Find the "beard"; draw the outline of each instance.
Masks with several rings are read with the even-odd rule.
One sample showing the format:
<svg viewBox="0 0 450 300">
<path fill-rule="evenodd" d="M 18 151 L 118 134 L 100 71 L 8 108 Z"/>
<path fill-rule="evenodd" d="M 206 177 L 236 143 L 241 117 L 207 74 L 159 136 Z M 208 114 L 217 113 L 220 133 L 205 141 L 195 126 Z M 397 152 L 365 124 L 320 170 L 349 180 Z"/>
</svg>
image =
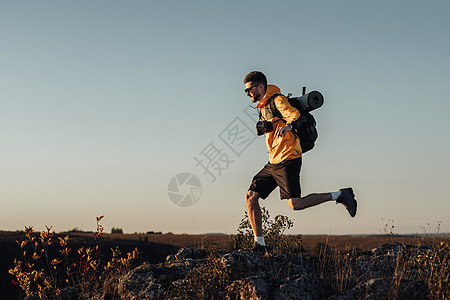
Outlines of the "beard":
<svg viewBox="0 0 450 300">
<path fill-rule="evenodd" d="M 258 102 L 261 98 L 261 97 L 260 93 L 255 93 L 257 94 L 253 94 L 252 101 L 254 103 Z"/>
</svg>

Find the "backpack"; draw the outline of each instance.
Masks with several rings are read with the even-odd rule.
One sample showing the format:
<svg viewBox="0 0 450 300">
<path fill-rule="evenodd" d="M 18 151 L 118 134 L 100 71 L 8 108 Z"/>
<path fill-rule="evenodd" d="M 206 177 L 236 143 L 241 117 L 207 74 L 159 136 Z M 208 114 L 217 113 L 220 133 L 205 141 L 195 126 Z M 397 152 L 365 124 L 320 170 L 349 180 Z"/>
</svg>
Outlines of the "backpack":
<svg viewBox="0 0 450 300">
<path fill-rule="evenodd" d="M 294 122 L 299 122 L 301 125 L 297 128 L 293 130 L 293 134 L 300 139 L 300 144 L 302 149 L 302 153 L 305 153 L 310 150 L 314 148 L 318 135 L 315 118 L 313 116 L 310 111 L 319 107 L 323 104 L 323 96 L 319 92 L 315 91 L 303 96 L 299 98 L 295 97 L 291 99 L 291 94 L 287 94 L 287 98 L 291 106 L 297 109 L 301 114 L 299 119 Z M 268 101 L 267 105 L 270 105 L 270 108 L 273 113 L 273 115 L 278 117 L 284 121 L 281 114 L 275 106 L 274 99 L 278 96 L 283 94 L 274 94 Z"/>
</svg>

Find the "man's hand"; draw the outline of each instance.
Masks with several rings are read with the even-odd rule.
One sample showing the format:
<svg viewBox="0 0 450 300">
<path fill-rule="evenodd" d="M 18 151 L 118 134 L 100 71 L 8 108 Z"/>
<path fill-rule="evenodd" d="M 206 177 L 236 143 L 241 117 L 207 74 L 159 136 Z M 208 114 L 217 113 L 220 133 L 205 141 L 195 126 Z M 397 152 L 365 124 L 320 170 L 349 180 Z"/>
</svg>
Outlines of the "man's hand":
<svg viewBox="0 0 450 300">
<path fill-rule="evenodd" d="M 290 125 L 289 125 L 282 127 L 278 128 L 275 134 L 276 137 L 280 137 L 284 136 L 285 133 L 292 130 L 292 126 Z"/>
</svg>

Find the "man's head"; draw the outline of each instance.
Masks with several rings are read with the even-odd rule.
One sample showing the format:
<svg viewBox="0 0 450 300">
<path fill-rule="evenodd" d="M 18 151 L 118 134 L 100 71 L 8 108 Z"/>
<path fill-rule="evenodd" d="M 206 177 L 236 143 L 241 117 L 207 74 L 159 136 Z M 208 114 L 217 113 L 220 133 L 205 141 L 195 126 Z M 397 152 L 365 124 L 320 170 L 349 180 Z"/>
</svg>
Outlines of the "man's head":
<svg viewBox="0 0 450 300">
<path fill-rule="evenodd" d="M 253 71 L 246 75 L 244 79 L 245 89 L 246 94 L 251 98 L 253 103 L 257 102 L 263 98 L 266 92 L 267 86 L 267 79 L 265 75 L 261 72 L 257 71 Z"/>
</svg>

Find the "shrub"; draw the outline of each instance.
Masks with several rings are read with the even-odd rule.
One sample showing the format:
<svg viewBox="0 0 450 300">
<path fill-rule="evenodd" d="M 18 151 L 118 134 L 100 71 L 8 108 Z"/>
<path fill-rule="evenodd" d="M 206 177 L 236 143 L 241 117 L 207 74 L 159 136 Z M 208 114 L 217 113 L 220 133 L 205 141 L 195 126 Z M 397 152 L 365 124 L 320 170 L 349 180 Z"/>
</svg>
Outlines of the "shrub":
<svg viewBox="0 0 450 300">
<path fill-rule="evenodd" d="M 450 299 L 450 283 L 449 279 L 450 275 L 450 246 L 448 242 L 443 240 L 435 240 L 433 247 L 424 247 L 420 244 L 410 252 L 408 264 L 410 269 L 416 270 L 418 279 L 420 280 L 424 280 L 428 287 L 430 296 L 434 299 Z"/>
<path fill-rule="evenodd" d="M 236 276 L 228 269 L 223 264 L 220 258 L 214 250 L 210 249 L 204 264 L 201 265 L 190 270 L 190 271 L 180 283 L 167 290 L 165 295 L 167 299 L 229 299 L 230 293 L 234 292 L 230 288 Z"/>
<path fill-rule="evenodd" d="M 99 223 L 103 217 L 97 217 L 97 230 L 94 234 L 95 246 L 86 248 L 83 247 L 77 250 L 78 258 L 72 260 L 69 245 L 69 236 L 58 237 L 59 247 L 55 242 L 54 235 L 51 231 L 52 227 L 48 227 L 37 237 L 32 226 L 25 228 L 25 239 L 17 242 L 22 250 L 22 260 L 14 259 L 14 267 L 8 271 L 14 278 L 14 282 L 21 288 L 26 296 L 37 295 L 41 300 L 53 296 L 59 297 L 62 291 L 69 287 L 73 287 L 81 294 L 88 293 L 101 289 L 104 281 L 112 276 L 124 272 L 137 257 L 137 249 L 127 254 L 126 258 L 121 258 L 121 252 L 116 248 L 112 250 L 112 259 L 108 262 L 102 263 L 101 242 L 104 227 Z"/>
<path fill-rule="evenodd" d="M 302 237 L 300 234 L 293 236 L 288 236 L 284 235 L 284 232 L 293 226 L 293 222 L 288 216 L 278 215 L 272 220 L 268 211 L 268 210 L 263 207 L 261 208 L 263 233 L 265 238 L 265 242 L 270 252 L 275 253 L 283 254 L 302 255 L 304 251 L 302 244 Z M 247 212 L 245 212 L 244 217 L 237 228 L 238 234 L 232 235 L 231 239 L 232 249 L 234 250 L 249 249 L 253 246 L 254 237 L 249 218 Z"/>
</svg>

